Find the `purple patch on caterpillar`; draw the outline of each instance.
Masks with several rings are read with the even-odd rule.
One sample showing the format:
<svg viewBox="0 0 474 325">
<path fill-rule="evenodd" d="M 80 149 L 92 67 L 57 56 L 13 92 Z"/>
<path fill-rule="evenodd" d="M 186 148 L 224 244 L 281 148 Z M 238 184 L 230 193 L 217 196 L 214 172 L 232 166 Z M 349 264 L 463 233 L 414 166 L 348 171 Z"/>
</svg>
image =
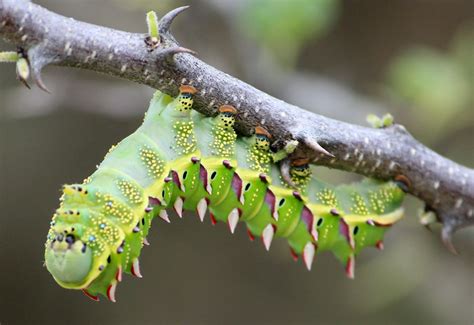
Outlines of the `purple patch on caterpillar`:
<svg viewBox="0 0 474 325">
<path fill-rule="evenodd" d="M 231 185 L 233 190 L 238 198 L 239 200 L 242 194 L 242 180 L 238 174 L 236 173 L 234 173 Z"/>
<path fill-rule="evenodd" d="M 305 206 L 303 206 L 303 208 L 301 212 L 300 219 L 305 223 L 308 233 L 309 231 L 310 235 L 313 229 L 313 225 L 314 217 L 311 211 Z"/>
<path fill-rule="evenodd" d="M 171 173 L 173 182 L 178 186 L 178 188 L 182 190 L 182 188 L 181 181 L 180 181 L 178 173 L 176 171 L 172 170 Z"/>
<path fill-rule="evenodd" d="M 270 208 L 271 214 L 273 217 L 275 210 L 275 205 L 276 199 L 274 193 L 269 189 L 267 189 L 267 191 L 265 195 L 265 202 L 268 206 Z"/>
<path fill-rule="evenodd" d="M 344 219 L 341 218 L 339 224 L 339 230 L 340 234 L 344 236 L 349 244 L 351 243 L 350 232 L 348 224 L 346 223 Z"/>
<path fill-rule="evenodd" d="M 148 204 L 153 207 L 155 206 L 159 206 L 161 205 L 161 201 L 157 198 L 149 196 L 148 199 L 149 200 Z"/>
<path fill-rule="evenodd" d="M 200 179 L 203 185 L 205 190 L 210 194 L 208 190 L 208 174 L 206 168 L 204 166 L 200 165 L 200 171 L 199 176 L 200 174 Z"/>
</svg>

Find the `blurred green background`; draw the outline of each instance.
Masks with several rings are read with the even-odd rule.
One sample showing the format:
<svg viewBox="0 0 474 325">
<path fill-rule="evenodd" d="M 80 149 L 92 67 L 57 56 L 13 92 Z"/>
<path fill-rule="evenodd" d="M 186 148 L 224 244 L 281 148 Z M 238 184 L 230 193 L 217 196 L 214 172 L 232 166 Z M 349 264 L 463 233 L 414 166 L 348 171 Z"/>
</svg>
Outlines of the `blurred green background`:
<svg viewBox="0 0 474 325">
<path fill-rule="evenodd" d="M 15 80 L 14 65 L 0 65 L 0 307 L 0 324 L 351 324 L 474 324 L 474 230 L 469 228 L 456 235 L 455 244 L 461 253 L 458 257 L 451 255 L 441 244 L 436 227 L 431 234 L 418 224 L 417 213 L 422 204 L 413 198 L 407 200 L 407 217 L 388 233 L 383 254 L 375 250 L 365 250 L 357 260 L 355 281 L 346 279 L 343 268 L 330 254 L 318 255 L 311 273 L 306 271 L 302 262 L 294 263 L 284 240 L 275 241 L 269 254 L 258 241 L 249 243 L 243 226 L 232 237 L 223 223 L 212 228 L 208 219 L 202 225 L 195 215 L 187 215 L 182 221 L 174 217 L 170 226 L 156 219 L 150 237 L 151 247 L 145 248 L 141 260 L 143 279 L 126 278 L 117 291 L 118 303 L 94 303 L 78 292 L 59 288 L 42 265 L 43 246 L 51 215 L 57 206 L 60 185 L 81 180 L 92 172 L 111 144 L 131 133 L 139 124 L 153 90 L 130 82 L 110 78 L 91 72 L 53 67 L 46 68 L 44 78 L 53 95 L 24 88 Z M 181 44 L 197 51 L 201 59 L 284 100 L 333 118 L 363 124 L 368 113 L 382 114 L 389 112 L 422 142 L 443 155 L 470 167 L 474 167 L 474 15 L 472 0 L 340 0 L 268 0 L 246 1 L 218 0 L 128 0 L 43 0 L 37 2 L 66 16 L 133 32 L 145 32 L 144 13 L 152 9 L 161 14 L 180 5 L 191 4 L 192 8 L 176 20 L 172 30 Z M 324 178 L 345 181 L 354 179 L 353 175 L 316 168 L 316 173 Z M 10 44 L 0 43 L 0 50 L 14 49 Z"/>
</svg>

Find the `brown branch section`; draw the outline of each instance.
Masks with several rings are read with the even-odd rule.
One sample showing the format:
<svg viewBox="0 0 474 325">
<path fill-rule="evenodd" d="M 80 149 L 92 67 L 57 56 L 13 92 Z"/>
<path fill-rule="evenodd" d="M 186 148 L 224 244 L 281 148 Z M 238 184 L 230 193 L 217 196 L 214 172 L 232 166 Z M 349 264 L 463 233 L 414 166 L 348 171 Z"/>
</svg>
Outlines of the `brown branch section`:
<svg viewBox="0 0 474 325">
<path fill-rule="evenodd" d="M 24 50 L 29 60 L 33 79 L 40 88 L 47 89 L 41 78 L 41 71 L 46 65 L 53 64 L 92 70 L 148 85 L 171 95 L 177 95 L 179 84 L 191 84 L 199 90 L 196 99 L 197 108 L 202 114 L 213 115 L 221 104 L 230 104 L 238 109 L 237 130 L 246 135 L 250 134 L 256 125 L 262 125 L 270 131 L 275 142 L 273 148 L 282 148 L 288 140 L 298 140 L 299 144 L 291 158 L 308 157 L 318 164 L 381 179 L 403 179 L 407 185 L 408 191 L 425 202 L 428 210 L 436 212 L 438 218 L 443 224 L 443 238 L 449 247 L 452 233 L 456 230 L 474 223 L 474 171 L 442 157 L 416 141 L 402 126 L 396 125 L 382 129 L 367 128 L 330 119 L 307 111 L 279 100 L 206 64 L 193 56 L 191 51 L 178 45 L 169 30 L 173 20 L 185 7 L 174 9 L 160 20 L 160 44 L 153 50 L 145 41 L 147 35 L 129 33 L 81 22 L 56 14 L 25 0 L 0 0 L 0 36 Z"/>
</svg>

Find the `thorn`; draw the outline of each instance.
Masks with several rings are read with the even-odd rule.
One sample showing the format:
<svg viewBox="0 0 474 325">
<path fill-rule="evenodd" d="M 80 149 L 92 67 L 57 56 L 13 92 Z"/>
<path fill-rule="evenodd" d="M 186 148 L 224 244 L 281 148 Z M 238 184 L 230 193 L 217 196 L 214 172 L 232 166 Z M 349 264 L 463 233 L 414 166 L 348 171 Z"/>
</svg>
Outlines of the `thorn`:
<svg viewBox="0 0 474 325">
<path fill-rule="evenodd" d="M 346 263 L 346 267 L 345 268 L 346 274 L 349 279 L 354 279 L 355 260 L 355 259 L 353 255 L 351 255 L 348 259 Z"/>
<path fill-rule="evenodd" d="M 82 289 L 81 291 L 88 297 L 93 300 L 99 302 L 97 301 L 101 301 L 100 300 L 98 295 L 95 296 L 89 293 L 86 289 Z"/>
<path fill-rule="evenodd" d="M 280 168 L 280 172 L 283 179 L 290 187 L 295 188 L 296 188 L 296 184 L 292 181 L 290 173 L 290 160 L 286 158 L 284 159 L 283 159 L 279 166 Z"/>
<path fill-rule="evenodd" d="M 107 295 L 108 299 L 112 302 L 116 302 L 115 295 L 117 283 L 115 282 L 110 285 L 109 286 L 107 290 Z"/>
<path fill-rule="evenodd" d="M 179 195 L 176 199 L 174 204 L 173 207 L 175 211 L 179 217 L 180 218 L 184 217 L 183 216 L 182 214 L 183 210 L 183 200 Z"/>
<path fill-rule="evenodd" d="M 442 229 L 441 234 L 442 240 L 444 244 L 451 253 L 455 255 L 459 255 L 457 251 L 452 242 L 452 240 L 453 228 L 450 226 L 444 225 Z"/>
<path fill-rule="evenodd" d="M 303 259 L 306 266 L 309 272 L 311 269 L 311 267 L 314 259 L 315 251 L 315 246 L 313 243 L 309 242 L 305 245 L 303 252 Z"/>
<path fill-rule="evenodd" d="M 191 162 L 194 164 L 200 161 L 200 158 L 192 156 L 194 157 L 191 158 Z"/>
<path fill-rule="evenodd" d="M 133 262 L 131 269 L 131 272 L 135 277 L 142 278 L 142 275 L 140 269 L 139 259 L 137 257 Z"/>
<path fill-rule="evenodd" d="M 119 266 L 116 274 L 116 280 L 119 282 L 123 281 L 122 280 L 122 268 L 123 267 Z"/>
<path fill-rule="evenodd" d="M 197 206 L 196 211 L 197 209 L 197 213 L 202 223 L 204 220 L 207 209 L 208 204 L 206 198 L 203 198 L 198 202 Z"/>
<path fill-rule="evenodd" d="M 250 229 L 247 228 L 247 233 L 250 240 L 251 241 L 253 242 L 255 239 L 255 237 L 250 230 Z"/>
<path fill-rule="evenodd" d="M 143 244 L 147 246 L 151 245 L 150 244 L 147 239 L 147 237 L 144 237 L 143 240 Z"/>
<path fill-rule="evenodd" d="M 299 257 L 297 253 L 296 253 L 292 247 L 290 247 L 290 251 L 292 258 L 295 262 L 298 261 Z"/>
<path fill-rule="evenodd" d="M 173 58 L 175 54 L 184 53 L 190 54 L 196 56 L 197 52 L 194 51 L 187 48 L 176 46 L 175 47 L 171 47 L 163 49 L 162 49 L 156 54 L 157 58 L 157 60 L 169 60 Z"/>
<path fill-rule="evenodd" d="M 42 79 L 42 69 L 49 64 L 53 63 L 58 60 L 53 56 L 48 51 L 43 44 L 39 44 L 33 47 L 28 50 L 27 55 L 28 60 L 30 68 L 31 76 L 36 85 L 42 90 L 50 94 L 52 93 L 45 85 Z"/>
<path fill-rule="evenodd" d="M 169 12 L 160 19 L 159 24 L 159 32 L 162 33 L 168 33 L 170 32 L 170 28 L 175 18 L 181 13 L 190 7 L 191 6 L 183 6 L 175 9 Z"/>
<path fill-rule="evenodd" d="M 382 240 L 378 240 L 380 241 L 377 241 L 376 246 L 377 249 L 379 250 L 383 250 L 384 248 L 384 244 Z"/>
<path fill-rule="evenodd" d="M 322 147 L 316 140 L 309 139 L 305 138 L 304 142 L 308 147 L 317 152 L 322 153 L 330 157 L 334 158 L 335 156 Z"/>
<path fill-rule="evenodd" d="M 215 226 L 217 223 L 217 221 L 213 213 L 210 213 L 210 219 L 213 226 Z"/>
<path fill-rule="evenodd" d="M 237 208 L 235 208 L 229 213 L 228 218 L 228 225 L 231 233 L 234 234 L 235 230 L 239 220 L 239 212 Z"/>
<path fill-rule="evenodd" d="M 375 224 L 373 220 L 372 219 L 368 219 L 366 222 L 367 224 L 371 226 L 375 226 Z"/>
<path fill-rule="evenodd" d="M 262 240 L 265 247 L 267 251 L 269 251 L 273 238 L 275 230 L 274 231 L 274 227 L 270 222 L 264 229 L 262 233 Z"/>
<path fill-rule="evenodd" d="M 168 223 L 170 223 L 170 220 L 166 210 L 164 209 L 162 209 L 159 213 L 159 217 Z"/>
<path fill-rule="evenodd" d="M 340 216 L 340 214 L 337 209 L 334 208 L 330 210 L 330 213 L 334 216 Z"/>
</svg>

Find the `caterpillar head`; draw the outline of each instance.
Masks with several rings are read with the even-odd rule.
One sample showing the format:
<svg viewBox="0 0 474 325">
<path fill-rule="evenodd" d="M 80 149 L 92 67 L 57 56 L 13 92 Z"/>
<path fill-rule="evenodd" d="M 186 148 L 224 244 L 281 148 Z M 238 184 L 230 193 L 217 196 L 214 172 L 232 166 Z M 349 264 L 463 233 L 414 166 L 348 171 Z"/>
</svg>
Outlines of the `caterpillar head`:
<svg viewBox="0 0 474 325">
<path fill-rule="evenodd" d="M 307 159 L 297 159 L 293 161 L 292 162 L 290 172 L 291 176 L 296 177 L 307 177 L 311 175 L 311 170 L 309 166 L 309 160 Z"/>
<path fill-rule="evenodd" d="M 217 116 L 216 123 L 217 125 L 222 127 L 225 129 L 232 129 L 234 125 L 235 121 L 235 116 L 237 112 L 235 108 L 233 106 L 229 105 L 222 105 L 219 109 L 219 115 Z"/>
<path fill-rule="evenodd" d="M 177 105 L 175 106 L 175 110 L 179 113 L 186 115 L 188 115 L 191 111 L 191 110 L 193 103 L 193 95 L 198 91 L 193 86 L 187 85 L 181 85 L 179 89 L 180 93 L 177 99 Z"/>
<path fill-rule="evenodd" d="M 47 240 L 45 254 L 45 263 L 48 270 L 53 276 L 56 281 L 63 287 L 77 289 L 84 287 L 90 280 L 90 275 L 93 263 L 93 252 L 81 238 L 82 226 L 79 224 L 59 223 L 57 224 L 53 221 Z"/>
<path fill-rule="evenodd" d="M 258 126 L 255 129 L 255 136 L 256 146 L 259 150 L 264 151 L 268 151 L 270 148 L 270 143 L 271 135 L 265 128 Z"/>
</svg>

